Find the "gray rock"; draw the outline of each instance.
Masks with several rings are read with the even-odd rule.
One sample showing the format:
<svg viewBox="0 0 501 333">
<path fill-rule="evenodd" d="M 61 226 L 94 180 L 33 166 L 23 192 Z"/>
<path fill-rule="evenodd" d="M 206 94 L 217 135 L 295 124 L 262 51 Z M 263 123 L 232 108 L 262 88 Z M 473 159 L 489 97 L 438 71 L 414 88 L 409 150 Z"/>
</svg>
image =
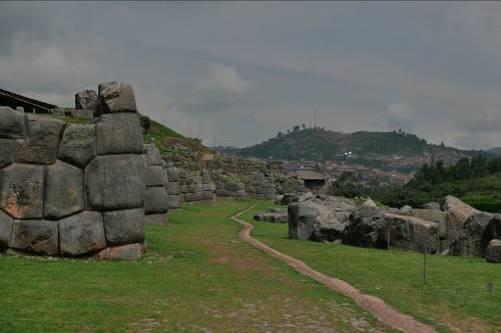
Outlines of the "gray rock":
<svg viewBox="0 0 501 333">
<path fill-rule="evenodd" d="M 484 238 L 488 235 L 484 235 L 487 227 L 492 220 L 497 220 L 497 218 L 489 213 L 477 211 L 471 213 L 464 223 L 461 229 L 457 233 L 451 244 L 452 253 L 453 255 L 472 256 L 483 256 L 489 240 L 494 238 L 492 234 L 489 239 Z"/>
<path fill-rule="evenodd" d="M 107 242 L 111 245 L 117 245 L 133 243 L 140 243 L 144 242 L 145 229 L 144 228 L 145 220 L 144 209 L 136 209 L 126 210 L 107 212 L 103 214 L 104 218 L 104 228 Z"/>
<path fill-rule="evenodd" d="M 164 184 L 164 169 L 160 166 L 150 166 L 146 168 L 146 177 L 145 182 L 147 186 L 163 186 Z"/>
<path fill-rule="evenodd" d="M 79 119 L 85 119 L 89 120 L 94 118 L 94 112 L 96 111 L 89 109 L 82 110 L 80 109 L 73 109 L 71 112 L 72 117 Z"/>
<path fill-rule="evenodd" d="M 45 192 L 44 213 L 45 218 L 52 219 L 59 219 L 63 217 L 71 215 L 84 209 L 83 171 L 75 166 L 59 161 L 54 164 L 46 168 Z"/>
<path fill-rule="evenodd" d="M 26 140 L 18 142 L 15 159 L 17 163 L 54 164 L 58 155 L 60 139 L 63 130 L 65 126 L 64 122 L 58 120 L 45 117 L 40 117 L 32 115 L 27 115 L 27 127 Z"/>
<path fill-rule="evenodd" d="M 143 207 L 144 202 L 145 186 L 144 182 L 145 174 L 145 168 L 144 161 L 140 155 L 112 155 L 110 156 L 98 156 L 90 162 L 85 171 L 86 203 L 95 210 L 117 210 Z"/>
<path fill-rule="evenodd" d="M 11 164 L 14 162 L 14 154 L 16 150 L 16 140 L 10 139 L 0 139 L 0 168 L 2 168 Z"/>
<path fill-rule="evenodd" d="M 412 215 L 413 211 L 413 208 L 411 206 L 407 205 L 406 205 L 402 207 L 401 207 L 399 211 L 399 214 L 404 215 Z"/>
<path fill-rule="evenodd" d="M 137 260 L 144 256 L 145 248 L 144 244 L 137 243 L 135 244 L 131 244 L 119 246 L 108 247 L 96 254 L 96 259 L 107 260 Z"/>
<path fill-rule="evenodd" d="M 161 157 L 160 152 L 157 147 L 153 144 L 146 144 L 144 145 L 145 147 L 147 152 L 146 157 L 147 155 L 147 161 L 148 165 L 153 166 L 162 166 L 163 162 L 163 160 Z"/>
<path fill-rule="evenodd" d="M 40 220 L 16 220 L 14 223 L 12 242 L 11 247 L 22 251 L 48 255 L 56 255 L 59 253 L 58 240 L 58 229 L 57 222 Z"/>
<path fill-rule="evenodd" d="M 60 159 L 77 166 L 81 168 L 84 168 L 90 160 L 96 156 L 96 136 L 95 125 L 87 124 L 69 124 L 64 131 L 59 154 Z"/>
<path fill-rule="evenodd" d="M 150 225 L 151 224 L 166 224 L 167 222 L 167 214 L 150 214 L 145 216 L 145 223 Z"/>
<path fill-rule="evenodd" d="M 368 198 L 362 205 L 366 207 L 378 208 L 377 207 L 377 206 L 375 202 L 370 198 Z"/>
<path fill-rule="evenodd" d="M 146 190 L 144 204 L 145 212 L 146 214 L 165 213 L 168 211 L 169 206 L 167 193 L 164 187 L 148 187 Z"/>
<path fill-rule="evenodd" d="M 168 198 L 168 208 L 171 209 L 175 209 L 180 208 L 181 204 L 181 196 L 179 195 L 170 195 L 169 193 Z"/>
<path fill-rule="evenodd" d="M 169 195 L 175 195 L 179 193 L 178 184 L 178 182 L 173 182 L 169 181 L 166 185 L 167 190 Z"/>
<path fill-rule="evenodd" d="M 20 112 L 7 107 L 0 106 L 0 137 L 3 138 L 20 139 L 25 137 L 26 133 L 25 116 L 24 112 Z"/>
<path fill-rule="evenodd" d="M 429 202 L 423 205 L 423 207 L 424 209 L 428 209 L 439 210 L 441 209 L 440 204 L 437 202 Z"/>
<path fill-rule="evenodd" d="M 406 250 L 411 250 L 420 252 L 437 253 L 438 249 L 438 224 L 436 223 L 409 216 L 405 216 L 393 214 L 384 214 L 384 220 L 385 226 L 390 229 L 388 233 L 390 240 L 390 245 L 395 248 Z"/>
<path fill-rule="evenodd" d="M 106 241 L 103 226 L 103 217 L 99 212 L 85 211 L 75 215 L 71 216 L 61 220 L 58 222 L 59 226 L 60 249 L 61 255 L 73 256 L 77 256 L 98 251 L 106 247 Z"/>
<path fill-rule="evenodd" d="M 84 90 L 75 94 L 75 109 L 80 110 L 95 110 L 97 105 L 98 98 L 97 94 L 95 90 Z"/>
<path fill-rule="evenodd" d="M 381 208 L 366 207 L 362 207 L 353 213 L 350 218 L 350 222 L 346 228 L 343 242 L 349 245 L 373 248 L 386 248 L 387 246 L 386 230 L 384 218 L 385 210 Z"/>
<path fill-rule="evenodd" d="M 11 238 L 12 240 L 13 219 L 11 218 L 7 215 L 0 211 L 0 250 L 6 249 L 10 246 Z"/>
<path fill-rule="evenodd" d="M 42 218 L 43 214 L 44 173 L 44 168 L 40 166 L 27 165 L 21 164 L 14 164 L 1 170 L 2 179 L 1 196 L 1 205 L 2 209 L 14 218 L 19 219 L 31 219 Z"/>
<path fill-rule="evenodd" d="M 174 182 L 178 181 L 178 180 L 180 173 L 180 169 L 176 167 L 169 167 L 167 168 L 168 178 L 170 182 Z"/>
<path fill-rule="evenodd" d="M 143 152 L 143 137 L 138 115 L 131 113 L 121 113 L 119 114 L 106 114 L 101 116 L 96 126 L 97 155 L 102 155 L 126 153 L 135 153 L 139 154 Z"/>
<path fill-rule="evenodd" d="M 485 257 L 487 261 L 488 262 L 497 263 L 501 263 L 501 240 L 497 239 L 492 239 L 489 243 L 486 249 L 486 252 Z"/>
<path fill-rule="evenodd" d="M 132 87 L 129 84 L 112 81 L 113 82 L 101 83 L 98 87 L 98 104 L 97 106 L 98 114 L 121 112 L 137 112 L 135 97 Z"/>
</svg>

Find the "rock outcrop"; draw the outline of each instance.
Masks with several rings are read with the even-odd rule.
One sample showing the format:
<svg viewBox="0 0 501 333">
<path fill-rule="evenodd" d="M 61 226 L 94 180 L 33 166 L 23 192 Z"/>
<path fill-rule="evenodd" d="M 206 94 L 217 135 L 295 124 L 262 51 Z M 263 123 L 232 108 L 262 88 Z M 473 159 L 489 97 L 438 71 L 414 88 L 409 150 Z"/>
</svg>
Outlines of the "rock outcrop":
<svg viewBox="0 0 501 333">
<path fill-rule="evenodd" d="M 100 117 L 88 124 L 69 124 L 56 119 L 29 114 L 6 107 L 0 107 L 0 249 L 46 255 L 79 256 L 90 256 L 99 252 L 108 254 L 99 257 L 114 258 L 115 246 L 126 246 L 144 243 L 144 218 L 146 170 L 141 132 L 132 88 L 126 84 L 113 82 L 100 85 L 99 97 L 89 90 L 75 95 L 76 107 L 83 109 L 100 109 Z"/>
<path fill-rule="evenodd" d="M 501 263 L 501 240 L 497 239 L 492 239 L 489 243 L 486 249 L 486 253 L 485 257 L 488 262 L 497 263 Z"/>
</svg>

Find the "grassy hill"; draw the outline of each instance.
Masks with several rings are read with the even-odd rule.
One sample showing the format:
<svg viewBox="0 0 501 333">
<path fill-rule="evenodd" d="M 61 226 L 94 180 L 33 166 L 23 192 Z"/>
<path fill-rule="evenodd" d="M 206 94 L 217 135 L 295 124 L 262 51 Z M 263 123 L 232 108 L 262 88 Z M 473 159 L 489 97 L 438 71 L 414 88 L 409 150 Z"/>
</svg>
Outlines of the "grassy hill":
<svg viewBox="0 0 501 333">
<path fill-rule="evenodd" d="M 280 133 L 275 137 L 253 146 L 240 149 L 233 149 L 231 152 L 247 157 L 255 157 L 263 159 L 308 160 L 316 161 L 335 160 L 342 160 L 348 163 L 384 168 L 394 164 L 394 158 L 399 158 L 408 161 L 398 168 L 418 169 L 428 159 L 432 156 L 451 164 L 462 158 L 487 153 L 478 151 L 463 151 L 455 148 L 431 144 L 416 135 L 399 131 L 387 132 L 375 132 L 363 131 L 351 133 L 344 133 L 317 128 L 308 128 L 300 129 L 296 129 L 286 134 Z M 345 153 L 352 152 L 348 158 Z"/>
<path fill-rule="evenodd" d="M 151 119 L 149 126 L 145 126 L 142 120 L 143 127 L 145 127 L 144 138 L 144 143 L 154 143 L 159 149 L 163 158 L 170 161 L 174 161 L 176 165 L 189 169 L 197 168 L 203 156 L 211 153 L 210 149 L 204 146 L 198 138 L 189 138 L 182 135 L 162 124 Z"/>
</svg>

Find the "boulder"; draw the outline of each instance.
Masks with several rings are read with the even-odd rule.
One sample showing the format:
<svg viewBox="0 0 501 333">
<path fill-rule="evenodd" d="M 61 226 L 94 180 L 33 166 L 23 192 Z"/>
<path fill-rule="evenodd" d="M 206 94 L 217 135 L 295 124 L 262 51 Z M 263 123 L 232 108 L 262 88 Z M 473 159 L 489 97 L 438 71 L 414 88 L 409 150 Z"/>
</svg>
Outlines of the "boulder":
<svg viewBox="0 0 501 333">
<path fill-rule="evenodd" d="M 80 213 L 63 219 L 58 222 L 59 228 L 60 251 L 62 255 L 73 256 L 77 256 L 98 251 L 106 247 L 106 242 L 103 225 L 103 218 L 100 213 L 91 211 L 85 211 Z"/>
<path fill-rule="evenodd" d="M 84 169 L 88 162 L 96 156 L 96 134 L 95 125 L 91 124 L 68 124 L 64 131 L 58 158 Z"/>
<path fill-rule="evenodd" d="M 355 246 L 373 248 L 387 248 L 386 229 L 384 219 L 384 214 L 387 212 L 382 208 L 362 207 L 353 213 L 350 218 L 350 222 L 346 229 L 344 237 L 344 243 Z"/>
<path fill-rule="evenodd" d="M 472 256 L 483 256 L 488 242 L 490 239 L 483 241 L 486 228 L 493 218 L 493 214 L 478 211 L 474 211 L 469 216 L 463 224 L 462 228 L 458 230 L 454 230 L 454 237 L 451 242 L 451 252 L 453 255 Z"/>
<path fill-rule="evenodd" d="M 169 167 L 167 168 L 168 178 L 170 182 L 174 182 L 178 181 L 178 179 L 180 175 L 181 172 L 179 168 L 175 167 Z"/>
<path fill-rule="evenodd" d="M 329 197 L 324 200 L 315 199 L 289 204 L 288 209 L 289 237 L 297 239 L 323 241 L 337 241 L 342 239 L 346 228 L 350 221 L 350 216 L 356 208 L 353 201 L 345 198 L 337 197 Z"/>
<path fill-rule="evenodd" d="M 377 208 L 377 206 L 375 202 L 370 198 L 368 198 L 368 199 L 364 201 L 363 206 L 368 207 Z"/>
<path fill-rule="evenodd" d="M 51 164 L 55 163 L 58 155 L 60 139 L 65 123 L 59 120 L 31 115 L 27 115 L 27 126 L 26 139 L 18 142 L 15 158 L 17 163 Z"/>
<path fill-rule="evenodd" d="M 44 168 L 40 166 L 21 164 L 13 164 L 1 170 L 1 205 L 2 209 L 15 219 L 33 219 L 42 218 L 43 214 L 44 173 Z"/>
<path fill-rule="evenodd" d="M 441 208 L 440 204 L 437 202 L 429 202 L 425 204 L 421 207 L 424 209 L 440 210 Z"/>
<path fill-rule="evenodd" d="M 59 253 L 58 238 L 58 229 L 57 222 L 41 220 L 16 220 L 14 224 L 11 247 L 22 251 L 48 255 L 56 255 Z"/>
<path fill-rule="evenodd" d="M 166 224 L 167 222 L 167 214 L 163 213 L 161 214 L 150 214 L 145 216 L 145 223 L 150 225 L 153 224 L 158 224 L 156 225 L 162 224 Z"/>
<path fill-rule="evenodd" d="M 144 256 L 145 248 L 144 244 L 140 243 L 135 243 L 137 244 L 132 244 L 117 246 L 108 247 L 101 251 L 97 253 L 95 257 L 102 260 L 137 260 Z"/>
<path fill-rule="evenodd" d="M 143 158 L 139 155 L 111 155 L 109 156 L 98 156 L 89 163 L 85 171 L 85 180 L 86 202 L 92 209 L 105 211 L 127 209 L 143 207 L 144 203 L 145 187 L 144 181 L 145 175 L 145 166 Z"/>
<path fill-rule="evenodd" d="M 144 151 L 142 132 L 138 115 L 134 113 L 121 113 L 119 114 L 106 114 L 101 116 L 96 126 L 97 155 L 102 155 L 128 153 L 135 153 L 140 154 Z"/>
<path fill-rule="evenodd" d="M 0 106 L 0 138 L 20 139 L 26 137 L 25 113 L 14 110 L 9 107 Z"/>
<path fill-rule="evenodd" d="M 48 166 L 46 170 L 44 212 L 45 218 L 52 219 L 59 219 L 63 217 L 71 215 L 84 209 L 83 171 L 76 167 L 58 160 L 54 165 Z"/>
<path fill-rule="evenodd" d="M 437 253 L 438 249 L 438 223 L 423 220 L 415 217 L 399 215 L 387 213 L 384 216 L 384 222 L 387 232 L 386 237 L 389 237 L 391 247 L 406 250 L 410 250 L 420 252 Z"/>
<path fill-rule="evenodd" d="M 84 90 L 75 94 L 75 109 L 80 110 L 95 110 L 97 105 L 98 97 L 98 96 L 95 90 Z"/>
<path fill-rule="evenodd" d="M 407 205 L 406 205 L 402 207 L 401 207 L 399 211 L 399 214 L 404 215 L 412 215 L 413 209 L 411 206 Z"/>
<path fill-rule="evenodd" d="M 168 202 L 168 198 L 167 193 L 164 187 L 147 187 L 145 195 L 144 204 L 145 214 L 166 213 L 168 210 L 169 205 Z"/>
<path fill-rule="evenodd" d="M 2 168 L 11 164 L 14 162 L 14 154 L 16 150 L 16 140 L 10 139 L 0 139 L 0 168 Z"/>
<path fill-rule="evenodd" d="M 153 166 L 162 166 L 163 159 L 161 157 L 160 152 L 157 147 L 153 144 L 145 144 L 144 147 L 146 148 L 147 154 L 146 153 L 147 161 L 148 165 Z"/>
<path fill-rule="evenodd" d="M 98 97 L 97 110 L 99 115 L 100 114 L 122 112 L 137 112 L 135 97 L 132 87 L 129 84 L 113 81 L 111 82 L 101 83 L 98 87 Z"/>
<path fill-rule="evenodd" d="M 144 209 L 140 208 L 139 209 L 123 210 L 118 211 L 106 212 L 103 215 L 104 229 L 108 244 L 113 245 L 117 245 L 135 243 L 140 243 L 144 242 L 145 230 L 144 226 L 145 222 L 145 218 Z"/>
<path fill-rule="evenodd" d="M 0 211 L 0 250 L 3 250 L 9 248 L 12 237 L 12 235 L 13 223 L 14 223 L 12 218 Z"/>
<path fill-rule="evenodd" d="M 486 249 L 485 257 L 487 261 L 488 262 L 497 263 L 501 263 L 501 240 L 497 239 L 492 239 L 489 243 Z"/>
</svg>

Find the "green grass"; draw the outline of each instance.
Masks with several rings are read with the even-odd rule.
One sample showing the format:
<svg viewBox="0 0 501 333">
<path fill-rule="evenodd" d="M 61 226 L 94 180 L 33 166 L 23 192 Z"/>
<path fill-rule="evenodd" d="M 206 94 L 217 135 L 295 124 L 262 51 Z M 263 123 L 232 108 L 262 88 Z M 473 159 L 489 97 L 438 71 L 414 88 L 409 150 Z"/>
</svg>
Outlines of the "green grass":
<svg viewBox="0 0 501 333">
<path fill-rule="evenodd" d="M 334 326 L 337 332 L 353 332 L 357 326 L 364 332 L 376 328 L 384 332 L 391 331 L 349 300 L 298 274 L 284 264 L 271 258 L 237 239 L 241 225 L 227 218 L 249 205 L 252 201 L 233 201 L 227 200 L 214 205 L 209 203 L 189 205 L 172 213 L 169 226 L 147 226 L 147 257 L 136 262 L 103 262 L 91 260 L 28 258 L 0 256 L 0 332 L 143 332 L 163 332 L 262 332 L 266 331 L 329 332 Z"/>
<path fill-rule="evenodd" d="M 423 286 L 423 255 L 411 252 L 369 249 L 307 241 L 302 241 L 287 239 L 287 224 L 275 224 L 251 221 L 253 214 L 273 205 L 269 202 L 260 201 L 256 208 L 243 215 L 243 218 L 251 222 L 256 226 L 252 235 L 278 250 L 304 261 L 316 270 L 344 280 L 365 292 L 379 297 L 400 310 L 436 327 L 443 332 L 448 331 L 447 324 L 455 325 L 465 331 L 476 332 L 488 331 L 493 332 L 501 332 L 501 265 L 490 264 L 479 258 L 428 256 L 427 286 Z M 485 290 L 488 282 L 494 283 L 498 290 L 494 297 Z"/>
</svg>

